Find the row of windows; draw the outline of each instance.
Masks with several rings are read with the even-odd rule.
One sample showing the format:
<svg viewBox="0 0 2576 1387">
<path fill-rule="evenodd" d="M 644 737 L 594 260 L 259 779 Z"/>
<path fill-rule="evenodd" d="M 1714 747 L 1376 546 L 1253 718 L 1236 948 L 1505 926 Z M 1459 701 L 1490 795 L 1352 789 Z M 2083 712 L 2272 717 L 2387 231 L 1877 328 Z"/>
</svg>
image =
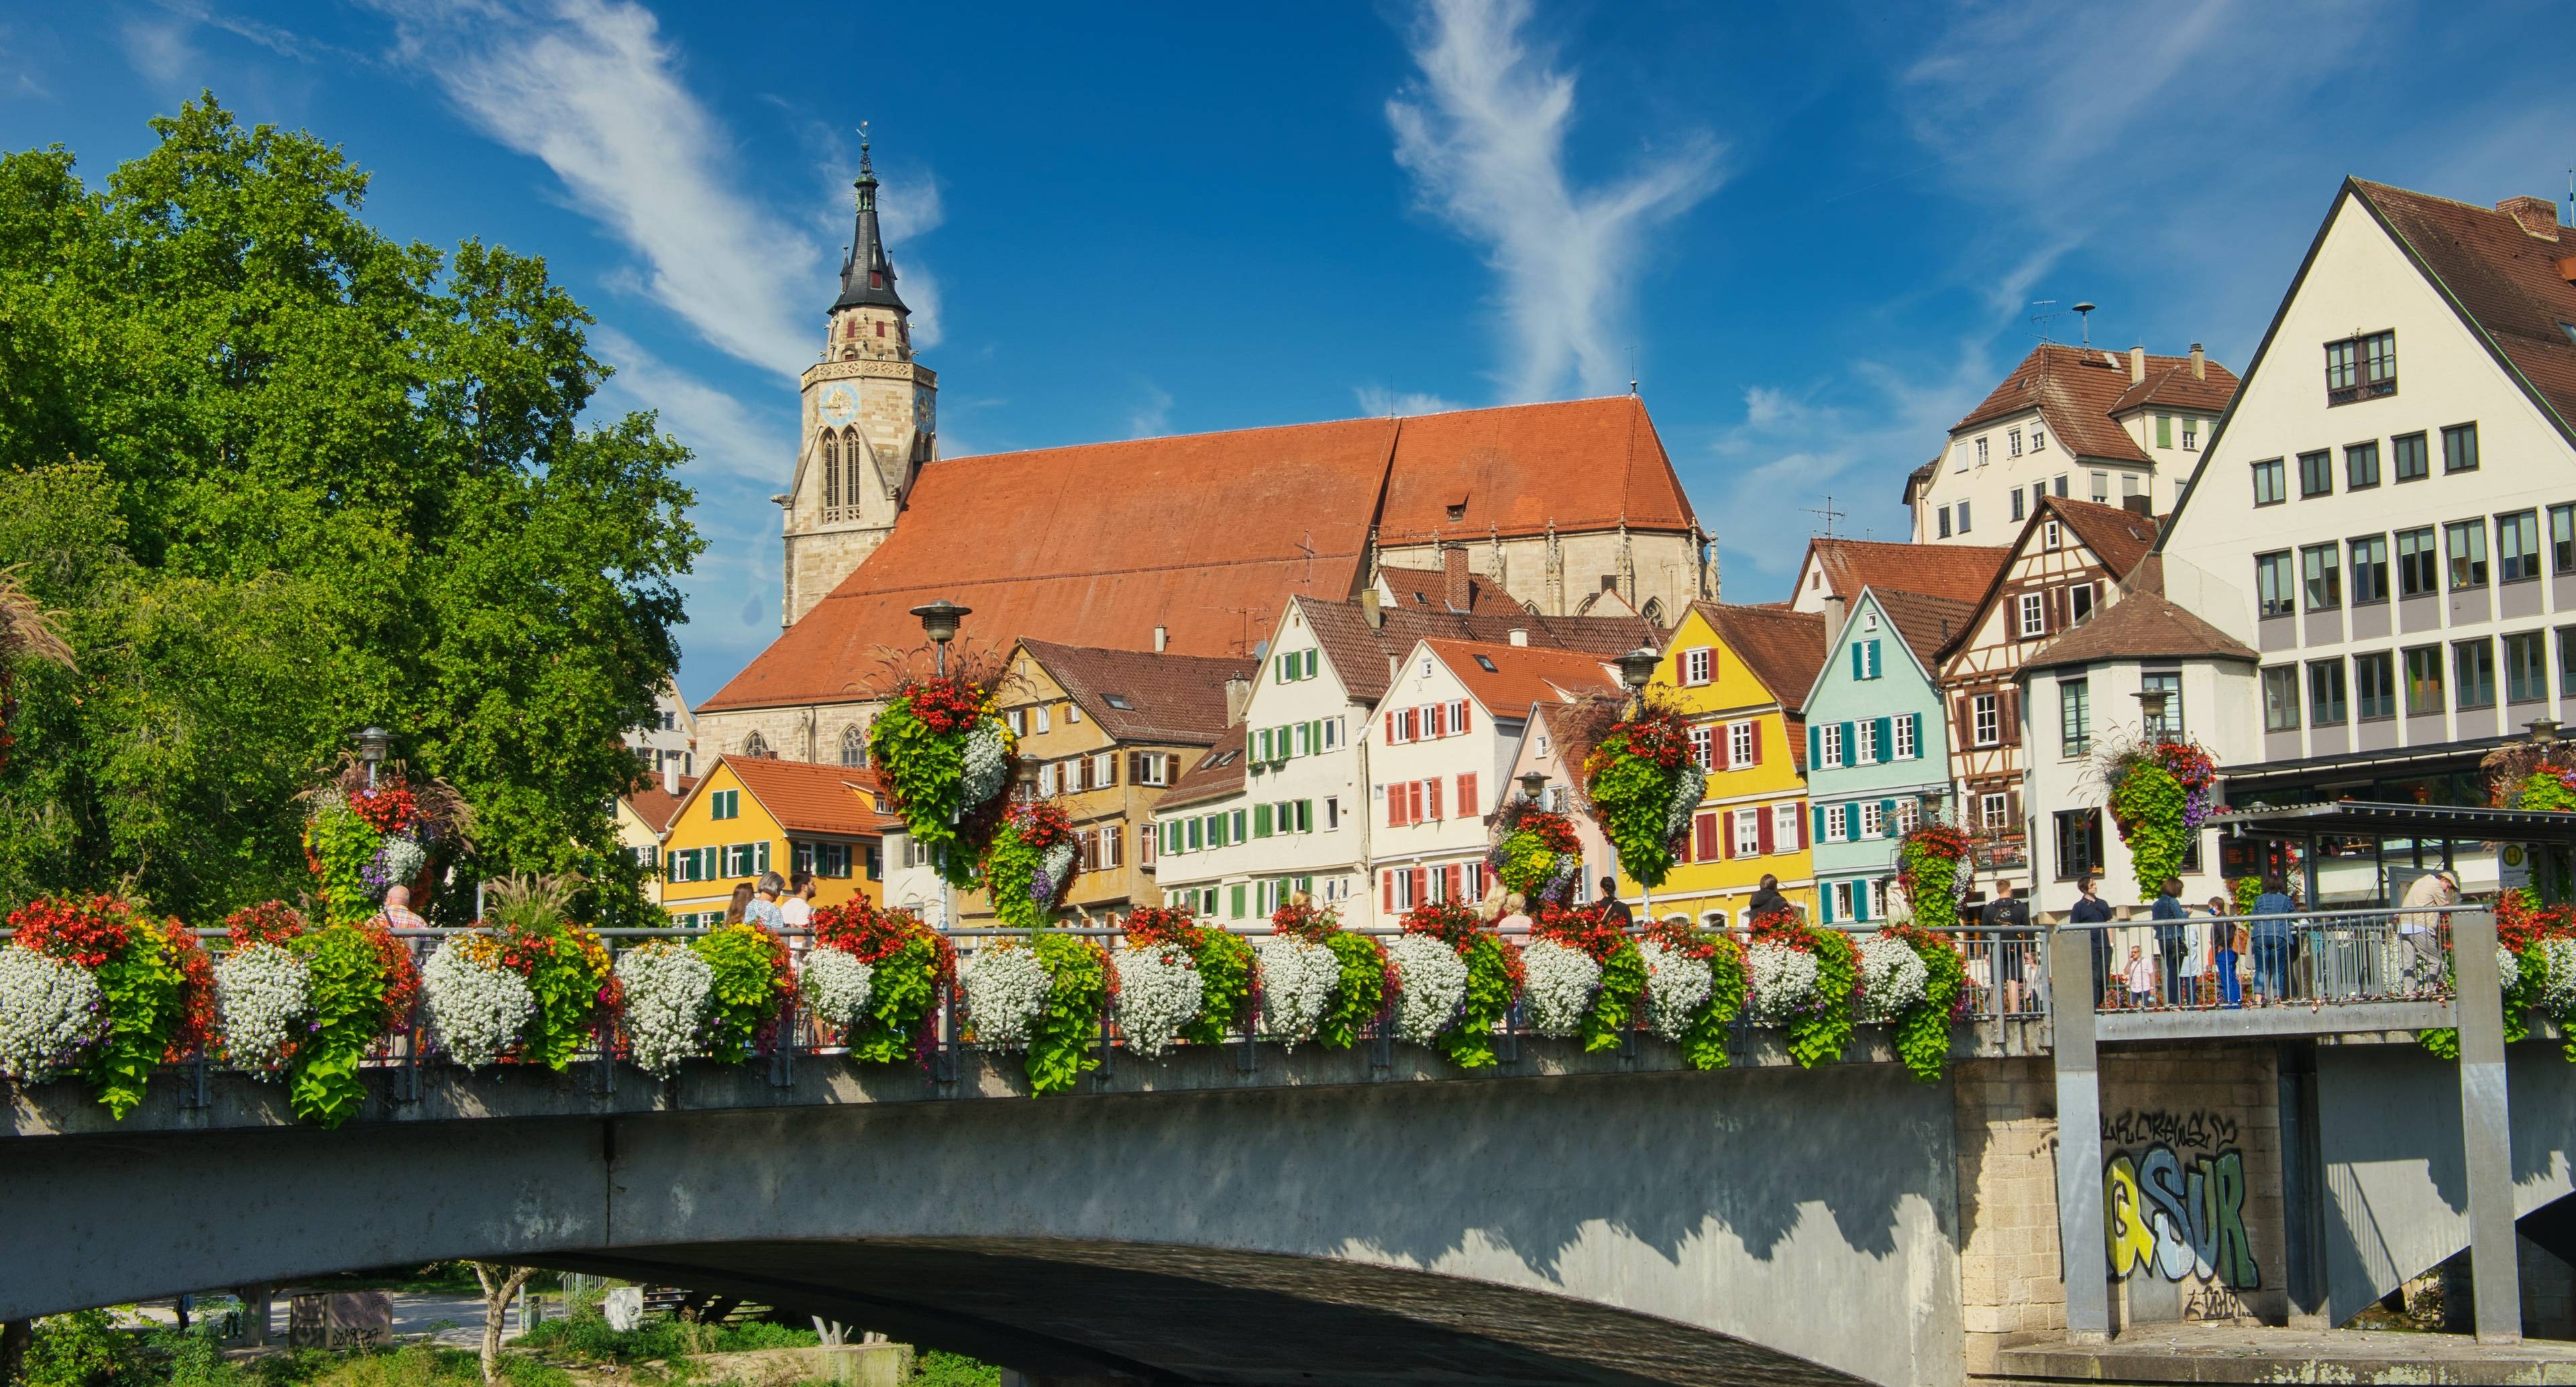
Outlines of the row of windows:
<svg viewBox="0 0 2576 1387">
<path fill-rule="evenodd" d="M 1761 764 L 1763 748 L 1760 721 L 1749 719 L 1719 724 L 1705 724 L 1692 727 L 1689 733 L 1692 758 L 1702 769 L 1714 771 L 1750 768 Z"/>
<path fill-rule="evenodd" d="M 1304 833 L 1336 830 L 1339 826 L 1339 798 L 1327 797 L 1320 804 L 1310 799 L 1275 801 L 1202 815 L 1163 820 L 1159 825 L 1161 852 L 1168 856 L 1215 849 L 1282 834 Z"/>
<path fill-rule="evenodd" d="M 2102 811 L 2099 807 L 2056 812 L 2053 817 L 2054 876 L 2059 881 L 2075 881 L 2107 870 Z M 2202 862 L 2201 835 L 2196 833 L 2186 842 L 2180 870 L 2185 875 L 2200 872 Z"/>
<path fill-rule="evenodd" d="M 1385 712 L 1386 739 L 1391 745 L 1464 734 L 1470 730 L 1469 704 L 1464 700 L 1454 700 L 1443 703 L 1436 703 Z"/>
<path fill-rule="evenodd" d="M 1374 794 L 1387 803 L 1387 826 L 1394 827 L 1444 819 L 1443 797 L 1444 783 L 1439 777 L 1380 785 Z M 1456 810 L 1461 818 L 1482 815 L 1477 773 L 1463 773 L 1455 777 Z"/>
<path fill-rule="evenodd" d="M 2016 594 L 2013 633 L 2017 640 L 2035 640 L 2083 624 L 2094 616 L 2098 607 L 2099 580 L 2087 581 Z"/>
<path fill-rule="evenodd" d="M 1343 724 L 1341 717 L 1334 717 L 1253 730 L 1247 736 L 1247 749 L 1255 763 L 1274 763 L 1335 750 L 1341 745 Z"/>
<path fill-rule="evenodd" d="M 1474 902 L 1483 895 L 1483 863 L 1478 860 L 1437 866 L 1380 869 L 1381 908 L 1390 915 L 1411 909 L 1418 904 L 1446 901 Z"/>
<path fill-rule="evenodd" d="M 1221 901 L 1225 905 L 1224 918 L 1239 920 L 1266 917 L 1295 892 L 1304 891 L 1311 897 L 1317 893 L 1313 876 L 1289 876 L 1238 883 L 1222 888 L 1215 886 L 1184 888 L 1167 896 L 1173 904 L 1209 918 L 1218 918 Z M 1326 902 L 1348 899 L 1349 884 L 1346 878 L 1327 878 L 1322 891 Z"/>
<path fill-rule="evenodd" d="M 1811 724 L 1809 729 L 1809 765 L 1816 769 L 1835 769 L 1918 759 L 1924 754 L 1920 713 L 1910 713 L 1875 719 Z"/>
<path fill-rule="evenodd" d="M 2028 427 L 2028 450 L 2034 454 L 2047 449 L 2047 436 L 2044 422 L 2033 420 Z M 2017 427 L 2007 431 L 2007 457 L 2023 456 L 2025 435 L 2023 429 Z M 1990 458 L 1990 437 L 1981 435 L 1973 441 L 1973 463 L 1984 466 Z M 1966 471 L 1971 463 L 1971 446 L 1963 442 L 1956 448 L 1954 470 Z"/>
<path fill-rule="evenodd" d="M 2541 577 L 2543 551 L 2540 510 L 2526 510 L 2400 531 L 2304 546 L 2297 551 L 2282 550 L 2256 555 L 2256 590 L 2259 617 L 2285 617 L 2298 610 L 2320 611 L 2377 604 L 2391 599 L 2437 595 L 2446 586 L 2453 592 L 2483 589 L 2492 581 L 2510 583 Z M 2547 508 L 2549 571 L 2560 574 L 2576 572 L 2576 503 Z M 2490 566 L 2490 527 L 2494 560 Z"/>
<path fill-rule="evenodd" d="M 2399 483 L 2425 479 L 2430 475 L 2428 434 L 2420 431 L 2390 438 L 2389 477 Z M 2370 440 L 2344 446 L 2344 490 L 2370 490 L 2381 483 L 2381 458 L 2379 441 Z M 2479 469 L 2477 426 L 2473 421 L 2440 429 L 2445 474 L 2454 474 Z M 2324 449 L 2298 454 L 2299 495 L 2304 499 L 2333 495 L 2337 479 L 2332 449 Z M 2251 463 L 2255 504 L 2262 507 L 2287 501 L 2287 459 L 2275 458 Z"/>
<path fill-rule="evenodd" d="M 753 877 L 770 869 L 770 842 L 762 841 L 670 851 L 665 858 L 665 878 L 672 882 L 690 882 Z"/>
<path fill-rule="evenodd" d="M 2092 749 L 2093 728 L 2089 680 L 2078 678 L 2059 680 L 2060 755 L 2070 760 L 2088 755 Z M 2141 715 L 2141 736 L 2148 740 L 2179 740 L 2184 736 L 2183 693 L 2180 671 L 2147 671 L 2140 676 L 2141 693 L 2162 695 L 2161 712 Z M 2141 699 L 2142 711 L 2152 700 Z"/>
<path fill-rule="evenodd" d="M 1818 890 L 1824 923 L 1850 922 L 1859 923 L 1888 919 L 1885 880 L 1846 880 L 1827 882 Z"/>
<path fill-rule="evenodd" d="M 1881 799 L 1816 806 L 1816 841 L 1826 843 L 1868 841 L 1900 836 L 1916 826 L 1920 808 L 1914 800 Z"/>
<path fill-rule="evenodd" d="M 1005 710 L 1004 717 L 1016 738 L 1051 731 L 1054 722 L 1053 703 L 1039 703 Z M 1064 719 L 1067 725 L 1078 725 L 1082 720 L 1080 706 L 1068 699 L 1064 704 Z"/>
<path fill-rule="evenodd" d="M 2487 638 L 2356 654 L 2346 659 L 2338 658 L 2264 668 L 2261 674 L 2266 731 L 2295 731 L 2305 725 L 2323 727 L 2394 718 L 2401 709 L 2408 716 L 2437 716 L 2452 708 L 2464 711 L 2495 708 L 2500 693 L 2508 704 L 2544 703 L 2550 696 L 2546 631 L 2525 631 Z M 2576 628 L 2559 628 L 2559 693 L 2576 698 Z"/>
<path fill-rule="evenodd" d="M 1314 678 L 1318 671 L 1318 652 L 1314 647 L 1302 650 L 1284 652 L 1273 658 L 1274 681 L 1282 684 Z"/>
<path fill-rule="evenodd" d="M 1687 845 L 1687 861 L 1702 863 L 1799 851 L 1803 846 L 1800 809 L 1795 802 L 1701 813 L 1694 817 L 1692 834 Z"/>
</svg>

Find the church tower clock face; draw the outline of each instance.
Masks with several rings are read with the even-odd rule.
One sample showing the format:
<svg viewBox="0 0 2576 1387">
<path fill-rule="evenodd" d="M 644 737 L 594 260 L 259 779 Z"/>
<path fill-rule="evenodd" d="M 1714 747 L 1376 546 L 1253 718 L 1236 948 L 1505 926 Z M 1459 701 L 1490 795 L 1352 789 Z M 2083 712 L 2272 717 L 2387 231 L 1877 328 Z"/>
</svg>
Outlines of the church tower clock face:
<svg viewBox="0 0 2576 1387">
<path fill-rule="evenodd" d="M 858 414 L 856 396 L 846 384 L 835 384 L 824 393 L 819 403 L 818 411 L 821 418 L 827 425 L 837 428 L 848 425 Z"/>
</svg>

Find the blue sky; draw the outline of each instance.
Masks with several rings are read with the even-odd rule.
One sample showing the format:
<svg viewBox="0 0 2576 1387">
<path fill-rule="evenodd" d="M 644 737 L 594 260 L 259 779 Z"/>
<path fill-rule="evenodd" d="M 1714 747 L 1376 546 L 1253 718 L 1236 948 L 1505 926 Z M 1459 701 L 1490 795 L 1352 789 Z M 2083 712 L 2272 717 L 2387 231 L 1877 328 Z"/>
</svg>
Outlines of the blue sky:
<svg viewBox="0 0 2576 1387">
<path fill-rule="evenodd" d="M 1730 600 L 1778 598 L 1829 493 L 1843 533 L 1901 537 L 1900 480 L 2042 332 L 2073 338 L 2072 316 L 2035 324 L 2033 300 L 2095 300 L 2094 341 L 2245 361 L 2345 173 L 2484 203 L 2525 192 L 2563 198 L 2576 148 L 2576 90 L 2554 68 L 2576 30 L 2567 6 L 2243 3 L 1719 6 L 1416 0 L 1345 6 L 641 6 L 622 0 L 377 0 L 350 6 L 41 0 L 0 13 L 0 145 L 67 144 L 93 180 L 149 143 L 143 121 L 207 87 L 246 119 L 313 129 L 376 175 L 367 215 L 391 234 L 448 245 L 472 235 L 540 255 L 599 318 L 593 349 L 619 368 L 602 408 L 652 407 L 691 448 L 709 551 L 691 582 L 683 692 L 707 696 L 776 632 L 777 511 L 795 440 L 793 373 L 814 357 L 843 241 L 858 121 L 871 121 L 897 260 L 925 361 L 940 372 L 946 454 L 1620 391 L 1634 374 L 1702 517 L 1718 535 Z"/>
</svg>

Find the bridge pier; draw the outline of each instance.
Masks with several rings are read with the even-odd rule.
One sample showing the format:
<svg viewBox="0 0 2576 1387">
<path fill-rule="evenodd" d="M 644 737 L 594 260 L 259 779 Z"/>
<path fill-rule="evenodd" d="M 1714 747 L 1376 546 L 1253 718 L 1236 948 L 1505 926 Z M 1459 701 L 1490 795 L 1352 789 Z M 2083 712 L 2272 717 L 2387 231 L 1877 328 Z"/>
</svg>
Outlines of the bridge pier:
<svg viewBox="0 0 2576 1387">
<path fill-rule="evenodd" d="M 2059 1246 L 2065 1270 L 2066 1336 L 2071 1343 L 2105 1343 L 2110 1335 L 2109 1259 L 2104 1236 L 2102 1114 L 2092 986 L 2052 988 L 2055 1089 L 2057 1104 Z M 2091 979 L 2092 933 L 2080 930 L 2057 930 L 2050 935 L 2049 978 Z"/>
<path fill-rule="evenodd" d="M 2517 1238 L 2501 993 L 2494 916 L 2462 913 L 2452 920 L 2462 1122 L 2477 1340 L 2483 1344 L 2519 1344 L 2522 1340 Z"/>
</svg>

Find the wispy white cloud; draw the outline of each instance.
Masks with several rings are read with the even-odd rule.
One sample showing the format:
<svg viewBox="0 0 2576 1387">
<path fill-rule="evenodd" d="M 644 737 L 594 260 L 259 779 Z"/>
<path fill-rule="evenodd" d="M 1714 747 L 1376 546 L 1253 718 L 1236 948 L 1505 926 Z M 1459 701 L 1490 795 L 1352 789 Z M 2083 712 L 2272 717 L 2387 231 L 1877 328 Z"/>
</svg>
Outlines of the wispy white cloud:
<svg viewBox="0 0 2576 1387">
<path fill-rule="evenodd" d="M 729 144 L 712 115 L 681 80 L 681 63 L 650 12 L 624 0 L 560 0 L 538 13 L 496 0 L 373 0 L 397 21 L 397 61 L 432 78 L 467 119 L 495 140 L 546 163 L 574 204 L 642 258 L 642 281 L 654 297 L 719 349 L 760 366 L 790 372 L 812 358 L 820 343 L 812 296 L 829 279 L 822 246 L 758 205 L 725 175 Z"/>
<path fill-rule="evenodd" d="M 749 409 L 735 396 L 665 363 L 617 328 L 597 325 L 589 334 L 593 353 L 616 371 L 602 388 L 602 403 L 618 410 L 658 410 L 662 428 L 693 450 L 699 463 L 742 478 L 782 485 L 793 469 L 798 437 L 785 420 Z"/>
<path fill-rule="evenodd" d="M 1399 392 L 1380 386 L 1363 386 L 1354 391 L 1362 414 L 1368 416 L 1422 415 L 1454 411 L 1463 406 L 1435 394 L 1423 392 Z"/>
<path fill-rule="evenodd" d="M 117 37 L 129 64 L 147 80 L 161 87 L 181 82 L 200 71 L 202 57 L 191 41 L 192 20 L 170 15 L 130 16 L 117 26 Z"/>
<path fill-rule="evenodd" d="M 1157 437 L 1169 433 L 1169 417 L 1174 400 L 1170 393 L 1148 380 L 1142 383 L 1144 398 L 1130 411 L 1127 421 L 1128 437 L 1133 438 Z"/>
<path fill-rule="evenodd" d="M 1386 105 L 1397 157 L 1427 208 L 1482 247 L 1495 274 L 1508 345 L 1499 383 L 1509 400 L 1544 398 L 1576 385 L 1588 393 L 1607 393 L 1627 379 L 1619 338 L 1650 230 L 1699 202 L 1718 185 L 1719 147 L 1702 131 L 1679 132 L 1667 152 L 1644 159 L 1634 172 L 1597 186 L 1578 186 L 1566 168 L 1565 139 L 1574 115 L 1575 78 L 1526 46 L 1520 34 L 1532 14 L 1527 0 L 1426 0 L 1409 39 L 1419 78 Z"/>
</svg>

